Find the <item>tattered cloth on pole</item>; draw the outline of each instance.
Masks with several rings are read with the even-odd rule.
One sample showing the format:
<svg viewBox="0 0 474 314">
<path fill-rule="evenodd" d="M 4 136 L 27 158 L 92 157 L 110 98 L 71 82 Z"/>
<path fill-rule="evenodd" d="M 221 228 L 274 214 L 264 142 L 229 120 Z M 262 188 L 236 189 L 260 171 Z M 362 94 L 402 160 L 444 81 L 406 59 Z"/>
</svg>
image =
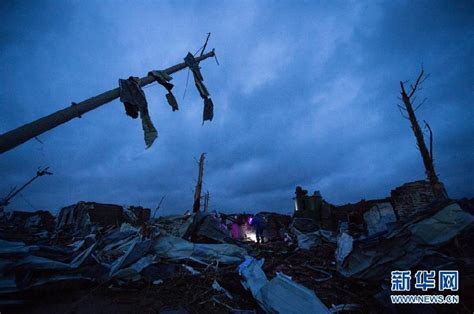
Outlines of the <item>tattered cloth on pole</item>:
<svg viewBox="0 0 474 314">
<path fill-rule="evenodd" d="M 139 84 L 139 78 L 135 77 L 130 77 L 127 80 L 119 79 L 120 95 L 120 101 L 124 103 L 126 114 L 135 119 L 138 117 L 139 112 L 142 123 L 142 127 L 144 131 L 144 137 L 147 148 L 151 146 L 158 135 L 149 115 L 148 110 L 148 104 L 144 93 Z"/>
<path fill-rule="evenodd" d="M 203 82 L 203 77 L 200 71 L 199 64 L 191 53 L 188 53 L 184 60 L 186 64 L 192 72 L 197 90 L 198 90 L 201 97 L 204 101 L 203 118 L 203 122 L 208 120 L 212 122 L 213 116 L 213 103 L 210 97 L 210 95 L 206 87 Z"/>
<path fill-rule="evenodd" d="M 173 84 L 172 84 L 168 82 L 172 80 L 172 77 L 165 72 L 161 71 L 149 71 L 148 75 L 153 77 L 157 82 L 165 88 L 168 92 L 166 95 L 167 100 L 169 105 L 171 106 L 173 111 L 179 110 L 178 104 L 175 97 L 172 92 Z"/>
<path fill-rule="evenodd" d="M 213 114 L 213 110 L 214 106 L 211 98 L 207 98 L 205 99 L 204 100 L 203 118 L 203 122 L 207 120 L 212 121 L 214 113 Z"/>
</svg>

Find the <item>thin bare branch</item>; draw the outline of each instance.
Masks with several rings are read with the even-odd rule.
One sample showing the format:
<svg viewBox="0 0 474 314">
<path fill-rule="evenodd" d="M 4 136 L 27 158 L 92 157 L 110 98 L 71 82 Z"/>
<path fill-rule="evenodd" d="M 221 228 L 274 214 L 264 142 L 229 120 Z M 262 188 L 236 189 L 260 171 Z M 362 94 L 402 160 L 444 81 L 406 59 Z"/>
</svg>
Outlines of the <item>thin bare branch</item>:
<svg viewBox="0 0 474 314">
<path fill-rule="evenodd" d="M 408 110 L 404 107 L 402 107 L 402 106 L 397 104 L 397 106 L 400 110 L 404 110 L 406 111 Z"/>
<path fill-rule="evenodd" d="M 414 109 L 414 113 L 415 112 L 426 102 L 427 98 L 426 98 Z"/>
<path fill-rule="evenodd" d="M 404 114 L 399 107 L 400 114 L 402 115 L 403 119 L 404 118 L 408 120 L 410 119 L 405 115 Z"/>
<path fill-rule="evenodd" d="M 409 94 L 408 93 L 408 98 L 411 98 L 414 94 L 418 88 L 422 79 L 424 80 L 423 78 L 424 74 L 424 70 L 423 67 L 414 85 L 411 85 L 411 90 Z"/>
<path fill-rule="evenodd" d="M 429 78 L 431 74 L 429 72 L 428 75 L 427 73 L 421 81 L 420 80 L 420 85 L 424 83 L 424 81 L 425 81 Z"/>
<path fill-rule="evenodd" d="M 163 195 L 158 204 L 157 207 L 156 207 L 152 217 L 153 218 L 155 217 L 156 213 L 160 208 L 163 201 L 166 197 L 166 195 Z"/>
</svg>

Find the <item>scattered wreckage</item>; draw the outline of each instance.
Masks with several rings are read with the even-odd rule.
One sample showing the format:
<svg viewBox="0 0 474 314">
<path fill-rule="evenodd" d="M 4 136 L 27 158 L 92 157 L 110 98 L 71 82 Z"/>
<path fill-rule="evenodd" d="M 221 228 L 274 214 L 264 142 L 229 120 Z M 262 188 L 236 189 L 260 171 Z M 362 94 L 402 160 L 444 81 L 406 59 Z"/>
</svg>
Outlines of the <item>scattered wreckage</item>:
<svg viewBox="0 0 474 314">
<path fill-rule="evenodd" d="M 346 205 L 340 208 L 347 217 L 337 228 L 323 229 L 321 220 L 296 215 L 290 216 L 266 212 L 257 214 L 267 222 L 264 234 L 266 242 L 260 245 L 255 242 L 254 232 L 247 223 L 249 214 L 196 213 L 164 217 L 150 218 L 150 209 L 84 202 L 62 208 L 55 218 L 47 211 L 3 213 L 0 231 L 0 307 L 5 310 L 35 312 L 39 303 L 44 311 L 77 312 L 101 312 L 91 304 L 122 312 L 169 312 L 291 313 L 378 312 L 382 309 L 396 311 L 389 298 L 390 271 L 397 269 L 458 269 L 462 275 L 459 310 L 472 309 L 473 248 L 469 245 L 473 235 L 473 200 L 434 202 L 404 220 L 393 215 L 387 202 L 364 202 L 365 210 L 360 210 L 361 204 L 353 206 L 350 215 Z M 356 213 L 364 224 L 363 228 L 354 225 Z M 338 208 L 334 207 L 334 215 L 339 215 Z"/>
</svg>

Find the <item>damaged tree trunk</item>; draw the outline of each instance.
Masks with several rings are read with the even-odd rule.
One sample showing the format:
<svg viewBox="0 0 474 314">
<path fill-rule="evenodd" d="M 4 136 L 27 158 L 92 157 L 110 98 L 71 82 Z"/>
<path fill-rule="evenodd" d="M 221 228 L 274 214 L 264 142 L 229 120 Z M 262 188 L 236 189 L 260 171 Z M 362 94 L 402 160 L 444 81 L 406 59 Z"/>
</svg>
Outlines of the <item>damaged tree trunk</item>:
<svg viewBox="0 0 474 314">
<path fill-rule="evenodd" d="M 420 84 L 427 78 L 424 74 L 424 70 L 422 69 L 414 85 L 411 85 L 409 93 L 405 91 L 404 83 L 400 81 L 402 100 L 405 106 L 404 110 L 408 113 L 408 117 L 417 142 L 418 147 L 422 156 L 426 174 L 433 190 L 434 195 L 438 199 L 448 199 L 447 194 L 443 186 L 439 180 L 434 167 L 432 151 L 432 135 L 431 128 L 429 128 L 430 134 L 430 146 L 431 154 L 428 150 L 425 143 L 423 133 L 417 121 L 415 113 L 416 109 L 413 109 L 414 95 L 418 88 L 420 90 Z M 421 107 L 421 103 L 417 108 Z"/>
<path fill-rule="evenodd" d="M 0 153 L 3 153 L 45 132 L 71 120 L 99 107 L 116 99 L 120 96 L 120 88 L 115 89 L 105 92 L 97 96 L 88 99 L 79 103 L 73 103 L 73 105 L 32 122 L 0 135 Z M 162 70 L 169 75 L 186 68 L 188 65 L 184 62 Z M 151 74 L 138 80 L 141 87 L 151 84 L 155 79 Z M 215 55 L 213 50 L 194 59 L 199 62 Z"/>
<path fill-rule="evenodd" d="M 209 208 L 209 200 L 210 196 L 209 191 L 206 191 L 204 198 L 204 212 L 207 213 Z"/>
<path fill-rule="evenodd" d="M 203 152 L 200 157 L 198 168 L 198 176 L 195 190 L 194 197 L 193 212 L 199 212 L 200 210 L 200 205 L 202 186 L 203 172 L 205 155 Z"/>
<path fill-rule="evenodd" d="M 48 171 L 49 167 L 47 167 L 43 169 L 38 168 L 36 175 L 27 182 L 21 187 L 17 189 L 16 187 L 12 188 L 8 195 L 0 200 L 0 208 L 9 204 L 11 199 L 12 199 L 19 193 L 35 180 L 40 177 L 46 175 L 50 175 L 54 174 Z"/>
</svg>

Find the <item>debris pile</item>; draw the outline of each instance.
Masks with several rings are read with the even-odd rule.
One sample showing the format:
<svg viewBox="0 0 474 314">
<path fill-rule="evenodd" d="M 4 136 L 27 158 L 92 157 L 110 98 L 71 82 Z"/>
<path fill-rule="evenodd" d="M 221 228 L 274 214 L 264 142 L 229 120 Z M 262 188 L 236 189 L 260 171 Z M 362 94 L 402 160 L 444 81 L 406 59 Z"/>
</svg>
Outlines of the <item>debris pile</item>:
<svg viewBox="0 0 474 314">
<path fill-rule="evenodd" d="M 356 220 L 341 223 L 338 231 L 322 229 L 317 220 L 305 217 L 295 217 L 265 212 L 257 215 L 266 222 L 263 244 L 246 234 L 252 232 L 247 214 L 228 215 L 202 212 L 150 219 L 150 209 L 85 202 L 62 208 L 56 218 L 47 212 L 24 213 L 16 212 L 3 215 L 0 230 L 0 300 L 2 308 L 35 313 L 37 305 L 49 312 L 96 312 L 105 311 L 187 312 L 272 313 L 322 313 L 348 311 L 363 312 L 393 310 L 389 297 L 390 271 L 401 269 L 458 269 L 462 275 L 459 309 L 471 308 L 473 300 L 469 293 L 473 287 L 472 247 L 469 242 L 473 234 L 472 200 L 464 200 L 458 203 L 451 201 L 432 204 L 406 221 L 395 220 L 390 203 L 378 201 L 361 204 L 360 220 L 366 231 L 349 226 Z M 91 308 L 91 304 L 100 304 L 100 308 Z"/>
</svg>

